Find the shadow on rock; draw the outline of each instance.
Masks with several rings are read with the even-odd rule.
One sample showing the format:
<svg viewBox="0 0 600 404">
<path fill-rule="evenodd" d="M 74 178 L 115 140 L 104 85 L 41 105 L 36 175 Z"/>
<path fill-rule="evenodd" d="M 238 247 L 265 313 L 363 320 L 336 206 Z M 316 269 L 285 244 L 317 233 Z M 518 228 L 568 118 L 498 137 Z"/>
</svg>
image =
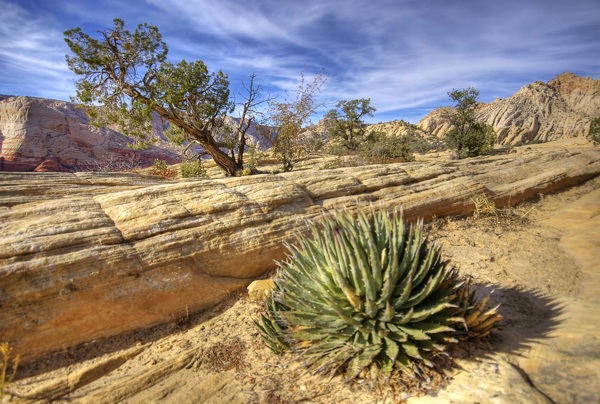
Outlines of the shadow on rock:
<svg viewBox="0 0 600 404">
<path fill-rule="evenodd" d="M 500 353 L 526 356 L 533 344 L 543 344 L 546 339 L 553 338 L 553 333 L 561 323 L 561 317 L 564 313 L 566 304 L 556 297 L 537 290 L 526 289 L 518 287 L 500 287 L 492 285 L 474 285 L 478 295 L 483 296 L 492 293 L 490 300 L 490 306 L 501 305 L 498 310 L 504 319 L 498 324 L 498 329 L 490 341 L 490 351 L 483 356 L 493 353 Z"/>
<path fill-rule="evenodd" d="M 244 292 L 240 291 L 233 294 L 227 299 L 213 307 L 198 313 L 192 314 L 184 312 L 173 316 L 171 321 L 146 329 L 134 331 L 113 337 L 109 337 L 96 340 L 60 351 L 49 353 L 38 358 L 34 361 L 20 365 L 17 374 L 16 380 L 27 378 L 35 376 L 119 351 L 125 350 L 133 347 L 151 343 L 178 332 L 192 328 L 209 320 L 225 312 L 238 301 Z"/>
</svg>

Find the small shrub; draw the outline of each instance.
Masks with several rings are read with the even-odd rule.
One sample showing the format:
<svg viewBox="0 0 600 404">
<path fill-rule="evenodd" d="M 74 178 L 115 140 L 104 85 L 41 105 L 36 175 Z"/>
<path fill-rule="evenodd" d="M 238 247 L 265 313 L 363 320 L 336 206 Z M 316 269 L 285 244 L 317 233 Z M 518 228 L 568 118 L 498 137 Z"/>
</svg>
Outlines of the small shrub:
<svg viewBox="0 0 600 404">
<path fill-rule="evenodd" d="M 474 205 L 474 211 L 473 216 L 474 218 L 485 217 L 493 217 L 497 222 L 498 218 L 498 211 L 496 207 L 494 202 L 489 200 L 485 194 L 480 195 L 472 198 L 471 199 Z"/>
<path fill-rule="evenodd" d="M 11 383 L 15 376 L 19 362 L 20 356 L 18 355 L 12 358 L 11 357 L 11 353 L 12 349 L 7 342 L 3 342 L 5 343 L 0 343 L 0 397 L 4 394 L 4 390 L 7 385 Z M 10 368 L 12 371 L 8 372 Z"/>
<path fill-rule="evenodd" d="M 404 136 L 389 136 L 382 132 L 370 132 L 368 138 L 361 146 L 361 156 L 368 161 L 372 163 L 386 163 L 398 160 L 405 162 L 410 162 L 415 160 L 409 141 L 408 137 Z"/>
<path fill-rule="evenodd" d="M 180 173 L 182 178 L 202 178 L 207 177 L 206 170 L 204 169 L 200 160 L 196 159 L 196 160 L 185 161 L 180 164 Z"/>
<path fill-rule="evenodd" d="M 482 123 L 472 123 L 469 129 L 462 132 L 456 129 L 451 130 L 446 136 L 447 146 L 455 151 L 458 158 L 461 159 L 469 157 L 474 157 L 490 153 L 493 149 L 497 136 L 492 126 Z"/>
<path fill-rule="evenodd" d="M 155 159 L 154 161 L 153 168 L 158 171 L 166 171 L 168 168 L 167 162 L 164 160 L 159 159 Z"/>
<path fill-rule="evenodd" d="M 247 166 L 251 169 L 255 169 L 259 164 L 265 157 L 265 153 L 260 149 L 260 145 L 258 141 L 251 137 L 248 141 L 247 162 Z"/>
<path fill-rule="evenodd" d="M 256 324 L 267 346 L 276 353 L 290 350 L 300 354 L 309 368 L 316 372 L 345 371 L 346 380 L 353 380 L 365 369 L 389 379 L 393 370 L 398 369 L 410 375 L 418 374 L 421 366 L 434 367 L 433 359 L 444 352 L 447 345 L 461 340 L 488 335 L 501 317 L 494 308 L 486 311 L 487 298 L 478 302 L 468 283 L 459 278 L 457 270 L 441 259 L 439 247 L 428 245 L 421 222 L 409 226 L 404 224 L 400 214 L 371 210 L 370 216 L 359 210 L 357 220 L 348 213 L 337 212 L 324 220 L 321 227 L 313 226 L 309 237 L 300 237 L 297 246 L 287 245 L 291 254 L 285 263 L 281 263 L 272 297 L 267 301 L 266 312 Z"/>
<path fill-rule="evenodd" d="M 471 198 L 474 206 L 473 219 L 488 220 L 495 225 L 511 226 L 524 223 L 527 220 L 526 217 L 531 211 L 533 207 L 521 214 L 514 208 L 510 206 L 510 198 L 505 208 L 497 208 L 495 202 L 491 200 L 484 194 L 480 194 Z"/>
<path fill-rule="evenodd" d="M 165 161 L 160 159 L 155 159 L 151 172 L 153 176 L 154 175 L 159 176 L 165 178 L 176 178 L 177 174 L 176 170 L 170 169 Z"/>
<path fill-rule="evenodd" d="M 596 145 L 600 145 L 600 117 L 597 117 L 591 121 L 590 126 L 587 137 L 591 141 Z"/>
</svg>

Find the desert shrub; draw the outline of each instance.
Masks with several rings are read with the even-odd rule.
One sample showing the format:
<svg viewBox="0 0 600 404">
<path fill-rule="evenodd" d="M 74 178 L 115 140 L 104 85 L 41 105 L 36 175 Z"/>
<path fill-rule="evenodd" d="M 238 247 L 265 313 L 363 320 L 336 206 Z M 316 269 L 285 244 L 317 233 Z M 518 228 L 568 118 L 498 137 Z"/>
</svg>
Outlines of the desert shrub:
<svg viewBox="0 0 600 404">
<path fill-rule="evenodd" d="M 11 358 L 11 353 L 12 349 L 7 342 L 2 342 L 4 343 L 0 343 L 0 398 L 4 394 L 4 390 L 8 384 L 10 384 L 14 378 L 16 373 L 20 358 L 19 355 Z"/>
<path fill-rule="evenodd" d="M 600 117 L 597 117 L 591 121 L 590 126 L 587 137 L 596 145 L 600 145 Z"/>
<path fill-rule="evenodd" d="M 172 178 L 176 177 L 177 173 L 174 169 L 169 169 L 167 162 L 163 160 L 159 159 L 155 159 L 153 165 L 151 172 L 154 175 L 159 176 L 165 178 Z"/>
<path fill-rule="evenodd" d="M 168 168 L 166 161 L 159 159 L 155 159 L 153 165 L 153 169 L 160 172 L 161 171 L 166 171 Z"/>
<path fill-rule="evenodd" d="M 348 148 L 341 144 L 336 142 L 330 142 L 322 149 L 324 153 L 332 155 L 335 155 L 339 157 L 341 156 L 348 155 L 350 151 Z"/>
<path fill-rule="evenodd" d="M 478 121 L 476 115 L 477 99 L 479 95 L 479 91 L 471 87 L 461 90 L 454 90 L 448 93 L 451 100 L 456 104 L 453 112 L 446 116 L 454 127 L 446 134 L 446 142 L 449 148 L 454 149 L 458 158 L 473 157 L 488 153 L 492 150 L 497 136 L 492 126 Z"/>
<path fill-rule="evenodd" d="M 434 146 L 422 137 L 411 133 L 409 133 L 404 136 L 406 141 L 409 145 L 410 149 L 413 153 L 419 153 L 424 154 L 434 149 Z"/>
<path fill-rule="evenodd" d="M 237 177 L 248 176 L 252 175 L 253 174 L 253 170 L 249 167 L 244 167 L 243 169 L 238 171 L 236 174 Z"/>
<path fill-rule="evenodd" d="M 472 123 L 468 130 L 462 131 L 455 129 L 450 131 L 446 136 L 446 141 L 449 148 L 455 150 L 456 156 L 460 159 L 468 157 L 473 157 L 489 153 L 493 148 L 496 139 L 496 135 L 493 127 L 483 123 Z"/>
<path fill-rule="evenodd" d="M 207 177 L 206 171 L 203 167 L 201 162 L 198 158 L 194 160 L 185 161 L 181 163 L 179 168 L 181 177 L 184 178 L 202 178 Z"/>
<path fill-rule="evenodd" d="M 405 225 L 400 214 L 371 210 L 368 214 L 359 210 L 357 220 L 348 213 L 336 212 L 319 226 L 312 226 L 309 236 L 299 238 L 297 245 L 287 245 L 290 254 L 286 263 L 280 263 L 273 293 L 266 305 L 266 312 L 256 324 L 266 345 L 275 352 L 290 350 L 300 354 L 309 368 L 316 372 L 345 372 L 346 380 L 352 380 L 366 369 L 389 380 L 392 371 L 400 370 L 414 376 L 423 366 L 434 367 L 434 357 L 444 353 L 448 344 L 473 337 L 483 337 L 491 332 L 495 323 L 501 319 L 495 308 L 486 311 L 487 297 L 479 302 L 469 290 L 469 283 L 459 278 L 458 271 L 442 260 L 439 247 L 428 243 L 421 223 Z"/>
<path fill-rule="evenodd" d="M 370 99 L 356 99 L 354 100 L 341 100 L 336 104 L 336 108 L 327 112 L 324 119 L 327 129 L 327 136 L 329 140 L 341 144 L 346 148 L 350 150 L 358 150 L 363 139 L 366 134 L 366 126 L 363 121 L 363 117 L 368 116 L 372 116 L 376 109 L 370 105 Z"/>
<path fill-rule="evenodd" d="M 247 152 L 246 167 L 252 170 L 256 168 L 259 164 L 265 157 L 265 153 L 261 150 L 259 141 L 254 138 L 249 138 L 247 142 L 248 151 Z"/>
<path fill-rule="evenodd" d="M 402 136 L 387 135 L 382 132 L 370 132 L 367 138 L 361 145 L 361 156 L 366 160 L 373 163 L 384 163 L 396 160 L 401 160 L 404 162 L 410 162 L 415 160 L 409 141 L 408 137 Z"/>
<path fill-rule="evenodd" d="M 341 158 L 341 156 L 337 156 L 334 160 L 328 161 L 323 164 L 320 168 L 322 170 L 335 169 L 339 168 L 344 167 L 344 163 Z"/>
</svg>

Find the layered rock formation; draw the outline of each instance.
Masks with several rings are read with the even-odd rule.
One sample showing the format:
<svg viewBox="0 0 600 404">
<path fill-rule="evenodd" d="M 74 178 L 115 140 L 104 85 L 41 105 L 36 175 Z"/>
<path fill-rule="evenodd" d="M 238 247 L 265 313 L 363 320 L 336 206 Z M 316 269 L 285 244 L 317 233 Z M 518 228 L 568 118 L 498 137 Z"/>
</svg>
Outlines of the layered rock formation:
<svg viewBox="0 0 600 404">
<path fill-rule="evenodd" d="M 395 120 L 393 121 L 368 125 L 367 132 L 382 132 L 390 136 L 394 136 L 398 137 L 402 136 L 406 136 L 413 140 L 423 140 L 425 147 L 440 149 L 444 149 L 443 141 L 438 137 L 431 132 L 433 131 L 427 131 L 413 124 L 411 124 L 402 120 Z M 414 144 L 413 144 L 413 146 L 419 146 Z"/>
<path fill-rule="evenodd" d="M 498 136 L 497 142 L 501 144 L 510 144 L 529 143 L 533 141 L 547 141 L 586 135 L 592 118 L 600 116 L 600 80 L 579 77 L 569 73 L 564 73 L 546 83 L 538 81 L 524 86 L 516 93 L 507 99 L 498 99 L 488 104 L 480 104 L 477 113 L 478 119 L 494 127 Z M 416 126 L 439 137 L 444 137 L 452 127 L 446 115 L 453 110 L 447 106 L 433 111 L 422 119 Z"/>
<path fill-rule="evenodd" d="M 150 166 L 157 157 L 173 164 L 180 160 L 176 151 L 155 146 L 139 151 L 126 147 L 132 140 L 113 130 L 95 128 L 89 125 L 84 111 L 77 109 L 74 104 L 60 101 L 28 97 L 6 97 L 0 97 L 0 171 L 44 171 L 67 172 L 102 168 L 107 165 L 121 162 L 143 166 Z"/>
<path fill-rule="evenodd" d="M 307 223 L 329 209 L 372 204 L 384 208 L 402 208 L 406 218 L 467 214 L 474 210 L 472 196 L 485 194 L 500 206 L 515 204 L 536 194 L 556 191 L 600 174 L 600 151 L 595 147 L 559 143 L 518 149 L 518 153 L 439 163 L 416 163 L 383 165 L 211 180 L 183 181 L 159 181 L 153 178 L 130 174 L 66 173 L 0 173 L 0 230 L 4 236 L 0 240 L 0 340 L 10 342 L 26 362 L 44 353 L 172 320 L 211 306 L 256 277 L 274 268 L 273 260 L 284 258 L 283 240 L 290 241 Z"/>
</svg>

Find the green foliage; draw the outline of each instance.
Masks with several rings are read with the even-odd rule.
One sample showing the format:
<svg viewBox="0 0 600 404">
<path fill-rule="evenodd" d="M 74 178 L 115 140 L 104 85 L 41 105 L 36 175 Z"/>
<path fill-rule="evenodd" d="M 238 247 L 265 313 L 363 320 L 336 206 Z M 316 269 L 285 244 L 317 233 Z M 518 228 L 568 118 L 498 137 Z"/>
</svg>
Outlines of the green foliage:
<svg viewBox="0 0 600 404">
<path fill-rule="evenodd" d="M 98 31 L 99 38 L 94 38 L 77 28 L 65 31 L 65 40 L 72 53 L 66 56 L 67 65 L 79 78 L 76 83 L 76 96 L 74 100 L 83 104 L 93 124 L 100 126 L 116 124 L 122 132 L 137 139 L 137 145 L 143 147 L 151 130 L 151 121 L 153 112 L 169 123 L 171 128 L 166 137 L 179 144 L 185 141 L 193 141 L 202 147 L 228 175 L 232 175 L 243 166 L 244 136 L 246 132 L 236 134 L 241 152 L 237 158 L 230 156 L 220 149 L 221 145 L 214 136 L 223 126 L 227 115 L 233 111 L 234 105 L 230 100 L 229 83 L 227 76 L 221 70 L 211 74 L 201 60 L 189 62 L 182 60 L 175 64 L 166 61 L 168 49 L 156 27 L 140 23 L 134 32 L 127 31 L 122 20 L 114 19 L 114 28 Z M 258 89 L 251 85 L 244 106 L 255 105 Z M 253 108 L 244 108 L 244 112 L 252 112 Z M 246 122 L 248 116 L 242 116 L 242 122 Z"/>
<path fill-rule="evenodd" d="M 475 112 L 479 91 L 469 86 L 466 90 L 454 90 L 448 93 L 449 97 L 455 104 L 455 109 L 448 117 L 454 128 L 447 134 L 446 139 L 448 147 L 456 151 L 458 158 L 472 157 L 488 153 L 492 150 L 496 139 L 496 134 L 491 126 L 476 120 Z"/>
<path fill-rule="evenodd" d="M 376 109 L 370 105 L 370 99 L 356 99 L 354 100 L 342 100 L 338 102 L 335 109 L 330 110 L 325 116 L 325 120 L 327 127 L 328 138 L 333 141 L 337 141 L 350 150 L 358 150 L 365 134 L 365 125 L 362 119 L 365 116 L 372 116 Z"/>
<path fill-rule="evenodd" d="M 366 139 L 361 146 L 361 156 L 371 162 L 378 163 L 385 163 L 393 160 L 400 159 L 404 162 L 410 162 L 415 160 L 408 136 L 389 136 L 382 132 L 372 131 L 367 135 Z"/>
<path fill-rule="evenodd" d="M 600 117 L 596 117 L 598 118 L 595 118 L 591 121 L 590 126 L 587 137 L 596 145 L 600 145 Z"/>
<path fill-rule="evenodd" d="M 155 159 L 153 165 L 153 169 L 155 169 L 157 171 L 166 171 L 168 168 L 167 162 L 165 160 L 159 159 Z"/>
<path fill-rule="evenodd" d="M 395 368 L 411 374 L 421 366 L 434 366 L 433 359 L 444 351 L 447 344 L 463 339 L 487 335 L 500 318 L 495 309 L 484 311 L 487 299 L 481 304 L 469 290 L 469 283 L 460 280 L 457 271 L 442 260 L 439 247 L 428 245 L 421 222 L 409 226 L 404 224 L 400 214 L 371 210 L 370 216 L 359 210 L 357 220 L 348 213 L 338 212 L 323 221 L 322 226 L 312 226 L 310 237 L 300 237 L 297 246 L 287 245 L 291 253 L 287 262 L 281 264 L 272 297 L 267 301 L 267 308 L 257 326 L 268 347 L 277 353 L 290 349 L 299 354 L 314 372 L 344 370 L 347 381 L 356 378 L 364 369 L 371 368 L 388 378 Z"/>
<path fill-rule="evenodd" d="M 201 161 L 198 159 L 191 160 L 185 161 L 180 164 L 180 173 L 182 178 L 203 178 L 207 177 L 206 171 L 203 167 Z"/>
<path fill-rule="evenodd" d="M 153 165 L 152 170 L 152 174 L 155 175 L 165 178 L 174 178 L 177 174 L 175 170 L 169 168 L 166 161 L 159 159 L 155 159 Z"/>
<path fill-rule="evenodd" d="M 447 135 L 446 140 L 448 147 L 456 151 L 458 158 L 473 157 L 489 153 L 493 148 L 496 138 L 496 134 L 494 130 L 491 126 L 481 123 L 473 123 L 466 132 L 462 133 L 455 129 L 450 131 Z"/>
<path fill-rule="evenodd" d="M 184 130 L 174 125 L 168 125 L 168 127 L 163 130 L 163 134 L 167 139 L 169 141 L 174 144 L 178 146 L 182 146 L 188 139 Z"/>
</svg>

